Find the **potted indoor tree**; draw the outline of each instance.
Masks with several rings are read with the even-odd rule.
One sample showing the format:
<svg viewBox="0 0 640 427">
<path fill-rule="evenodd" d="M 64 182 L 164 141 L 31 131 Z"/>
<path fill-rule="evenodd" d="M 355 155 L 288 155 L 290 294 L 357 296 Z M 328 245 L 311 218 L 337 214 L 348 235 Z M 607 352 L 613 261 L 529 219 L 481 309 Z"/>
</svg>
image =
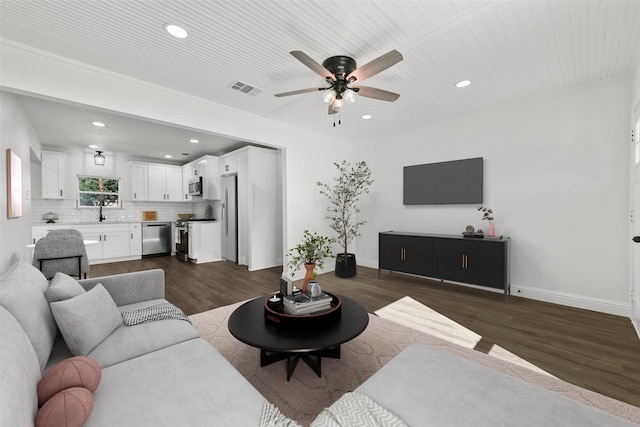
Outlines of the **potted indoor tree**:
<svg viewBox="0 0 640 427">
<path fill-rule="evenodd" d="M 343 249 L 336 257 L 335 273 L 337 277 L 347 278 L 357 275 L 355 254 L 348 252 L 348 244 L 356 237 L 360 235 L 358 231 L 360 226 L 367 222 L 357 220 L 356 216 L 360 211 L 357 204 L 361 195 L 369 192 L 369 187 L 373 182 L 370 169 L 364 160 L 352 165 L 345 160 L 341 163 L 334 163 L 339 173 L 331 185 L 320 182 L 316 182 L 320 189 L 320 193 L 326 196 L 329 202 L 327 209 L 328 214 L 326 218 L 330 220 L 330 226 L 337 234 L 337 239 Z"/>
<path fill-rule="evenodd" d="M 304 265 L 306 272 L 303 283 L 302 291 L 306 293 L 307 289 L 307 282 L 315 278 L 315 267 L 322 268 L 324 265 L 324 260 L 333 256 L 332 247 L 335 239 L 324 236 L 304 230 L 302 241 L 288 252 L 288 265 L 294 272 Z"/>
</svg>

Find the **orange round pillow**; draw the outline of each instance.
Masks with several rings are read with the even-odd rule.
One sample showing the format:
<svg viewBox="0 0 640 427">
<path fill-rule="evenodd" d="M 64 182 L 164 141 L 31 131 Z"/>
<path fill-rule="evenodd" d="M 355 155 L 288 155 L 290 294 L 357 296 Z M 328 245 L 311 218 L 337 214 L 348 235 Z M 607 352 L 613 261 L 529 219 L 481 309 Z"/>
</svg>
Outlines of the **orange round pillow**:
<svg viewBox="0 0 640 427">
<path fill-rule="evenodd" d="M 56 394 L 43 405 L 36 415 L 35 420 L 35 427 L 57 427 L 61 426 L 70 427 L 81 427 L 91 414 L 94 404 L 93 394 L 87 389 L 80 387 L 73 387 L 64 390 Z"/>
<path fill-rule="evenodd" d="M 83 356 L 78 356 L 63 361 L 52 368 L 41 378 L 37 386 L 38 406 L 40 407 L 58 392 L 73 387 L 82 387 L 87 389 L 92 393 L 96 390 L 101 379 L 101 368 L 96 360 Z"/>
</svg>

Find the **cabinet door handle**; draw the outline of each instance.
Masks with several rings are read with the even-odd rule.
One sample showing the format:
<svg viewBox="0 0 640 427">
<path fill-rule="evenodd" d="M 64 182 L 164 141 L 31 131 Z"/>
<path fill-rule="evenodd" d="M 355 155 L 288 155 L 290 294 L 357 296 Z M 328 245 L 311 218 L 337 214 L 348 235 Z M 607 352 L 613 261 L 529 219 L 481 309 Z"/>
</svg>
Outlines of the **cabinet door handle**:
<svg viewBox="0 0 640 427">
<path fill-rule="evenodd" d="M 61 188 L 60 193 L 61 198 L 63 195 L 63 191 Z"/>
<path fill-rule="evenodd" d="M 107 236 L 105 233 L 104 238 L 105 243 L 107 240 Z"/>
<path fill-rule="evenodd" d="M 134 199 L 138 198 L 137 197 L 137 193 L 135 191 L 134 193 Z"/>
<path fill-rule="evenodd" d="M 133 241 L 133 233 L 131 233 L 131 238 Z"/>
</svg>

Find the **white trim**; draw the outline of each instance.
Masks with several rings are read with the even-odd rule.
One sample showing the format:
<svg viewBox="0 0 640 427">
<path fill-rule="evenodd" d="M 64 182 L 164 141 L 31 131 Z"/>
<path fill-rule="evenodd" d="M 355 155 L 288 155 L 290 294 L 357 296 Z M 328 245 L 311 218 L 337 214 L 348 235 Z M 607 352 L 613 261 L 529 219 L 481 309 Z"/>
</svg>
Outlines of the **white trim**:
<svg viewBox="0 0 640 427">
<path fill-rule="evenodd" d="M 629 302 L 621 302 L 589 297 L 573 294 L 524 286 L 516 286 L 512 284 L 511 289 L 511 296 L 523 297 L 572 307 L 595 311 L 620 316 L 631 317 L 631 306 Z"/>
</svg>

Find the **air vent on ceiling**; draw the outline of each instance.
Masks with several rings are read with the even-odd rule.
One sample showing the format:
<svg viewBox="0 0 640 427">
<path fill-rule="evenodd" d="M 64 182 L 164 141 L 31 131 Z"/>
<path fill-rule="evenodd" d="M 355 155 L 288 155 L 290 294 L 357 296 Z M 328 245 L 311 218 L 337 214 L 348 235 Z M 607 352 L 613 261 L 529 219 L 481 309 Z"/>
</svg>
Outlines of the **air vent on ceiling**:
<svg viewBox="0 0 640 427">
<path fill-rule="evenodd" d="M 232 89 L 237 90 L 246 94 L 251 94 L 249 95 L 255 96 L 263 92 L 263 90 L 247 84 L 239 81 L 237 81 L 228 86 L 232 88 Z"/>
</svg>

